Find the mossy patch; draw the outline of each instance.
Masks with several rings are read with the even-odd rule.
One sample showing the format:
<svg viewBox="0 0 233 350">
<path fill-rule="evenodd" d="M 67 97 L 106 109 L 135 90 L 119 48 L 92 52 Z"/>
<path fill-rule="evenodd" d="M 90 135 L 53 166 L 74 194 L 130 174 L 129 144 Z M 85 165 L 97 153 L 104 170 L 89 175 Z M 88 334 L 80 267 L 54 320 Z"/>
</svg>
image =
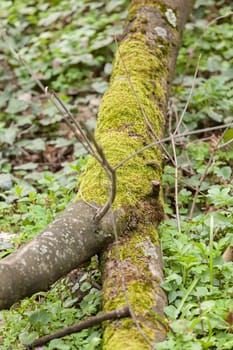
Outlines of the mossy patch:
<svg viewBox="0 0 233 350">
<path fill-rule="evenodd" d="M 152 180 L 161 176 L 161 169 L 158 164 L 156 170 L 155 167 L 147 164 L 149 160 L 157 159 L 159 165 L 161 161 L 161 154 L 159 151 L 149 150 L 142 155 L 135 157 L 130 160 L 117 170 L 117 194 L 114 207 L 125 205 L 135 205 L 138 200 L 144 195 L 150 194 L 151 188 L 151 182 Z M 88 163 L 80 184 L 82 193 L 86 201 L 94 201 L 100 204 L 104 204 L 108 198 L 110 185 L 109 181 L 103 169 L 97 161 L 91 158 Z M 138 140 L 138 137 L 127 137 L 126 132 L 112 132 L 105 135 L 101 144 L 105 151 L 106 156 L 111 165 L 114 166 L 131 154 L 143 147 L 143 143 Z"/>
<path fill-rule="evenodd" d="M 151 350 L 150 346 L 143 338 L 138 331 L 132 320 L 124 320 L 118 322 L 118 327 L 115 327 L 115 323 L 110 324 L 104 333 L 103 350 L 108 349 L 120 350 L 124 349 L 131 350 Z"/>
<path fill-rule="evenodd" d="M 165 102 L 165 93 L 162 84 L 163 77 L 165 73 L 161 63 L 147 45 L 145 37 L 141 34 L 136 33 L 120 45 L 120 53 L 117 52 L 109 89 L 104 96 L 99 111 L 97 128 L 95 134 L 96 139 L 102 147 L 110 164 L 114 166 L 127 157 L 153 141 L 153 139 L 145 119 L 145 115 L 154 130 L 154 134 L 159 138 L 162 134 L 164 118 L 159 106 Z M 138 200 L 149 193 L 152 179 L 160 179 L 162 172 L 162 156 L 159 148 L 155 147 L 133 158 L 117 170 L 117 194 L 114 207 L 117 208 L 123 205 L 135 205 Z M 109 182 L 104 171 L 94 159 L 90 157 L 86 170 L 80 180 L 81 192 L 86 201 L 101 204 L 105 203 L 109 194 Z M 149 165 L 151 160 L 157 165 L 153 167 Z M 78 199 L 82 199 L 79 194 Z"/>
<path fill-rule="evenodd" d="M 153 272 L 150 269 L 150 265 L 155 265 L 158 258 L 155 246 L 152 242 L 156 240 L 158 246 L 158 232 L 149 224 L 147 232 L 142 232 L 140 226 L 133 232 L 131 237 L 125 237 L 121 239 L 120 244 L 114 243 L 108 253 L 104 260 L 109 268 L 108 262 L 110 261 L 111 271 L 108 271 L 108 278 L 104 280 L 103 290 L 104 292 L 104 309 L 109 311 L 124 305 L 127 303 L 122 285 L 122 271 L 124 274 L 124 281 L 126 285 L 128 298 L 134 310 L 145 319 L 150 319 L 149 315 L 152 306 L 156 304 L 154 296 L 156 283 L 160 283 L 162 281 L 156 279 Z"/>
<path fill-rule="evenodd" d="M 154 295 L 150 284 L 138 281 L 132 283 L 127 285 L 127 294 L 130 304 L 134 311 L 136 317 L 143 332 L 150 341 L 153 341 L 155 333 L 154 328 L 156 327 L 160 328 L 161 326 L 156 319 L 151 311 L 152 306 L 155 305 Z M 132 349 L 151 349 L 148 344 L 138 331 L 134 321 L 128 318 L 123 320 L 113 322 L 110 324 L 106 324 L 106 329 L 104 333 L 104 344 L 106 343 L 108 349 L 125 349 L 123 348 L 131 349 L 129 339 L 133 339 L 132 344 Z M 124 293 L 122 291 L 115 300 L 109 300 L 105 305 L 106 311 L 111 304 L 111 308 L 122 306 L 127 304 Z"/>
</svg>

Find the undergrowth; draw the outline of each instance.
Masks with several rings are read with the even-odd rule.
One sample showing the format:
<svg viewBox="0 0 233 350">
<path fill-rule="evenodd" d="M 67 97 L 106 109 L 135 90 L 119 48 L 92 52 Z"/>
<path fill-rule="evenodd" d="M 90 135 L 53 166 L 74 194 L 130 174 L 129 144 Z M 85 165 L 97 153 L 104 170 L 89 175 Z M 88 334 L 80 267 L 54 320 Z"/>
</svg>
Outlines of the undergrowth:
<svg viewBox="0 0 233 350">
<path fill-rule="evenodd" d="M 209 131 L 201 134 L 197 137 L 176 138 L 176 148 L 178 179 L 178 199 L 181 227 L 179 231 L 175 214 L 175 167 L 169 163 L 165 166 L 164 177 L 164 184 L 167 218 L 160 227 L 165 269 L 165 280 L 162 285 L 167 294 L 169 306 L 165 310 L 170 330 L 166 341 L 157 345 L 155 349 L 186 349 L 195 350 L 208 349 L 229 350 L 233 348 L 233 285 L 232 280 L 233 262 L 224 260 L 223 255 L 227 248 L 233 245 L 233 188 L 232 175 L 233 153 L 232 144 L 223 145 L 233 138 L 233 131 L 230 127 L 224 131 Z M 206 128 L 231 123 L 233 106 L 232 79 L 233 74 L 232 65 L 233 52 L 231 42 L 233 31 L 231 24 L 232 18 L 232 6 L 226 2 L 210 2 L 196 1 L 193 21 L 187 24 L 183 39 L 183 45 L 180 51 L 177 64 L 177 76 L 174 82 L 173 95 L 170 101 L 169 115 L 175 130 L 179 118 L 187 102 L 195 71 L 198 65 L 198 57 L 201 56 L 193 94 L 179 132 L 200 128 Z M 191 209 L 197 188 L 198 192 L 193 209 Z M 172 155 L 172 149 L 168 146 L 168 150 Z"/>
</svg>

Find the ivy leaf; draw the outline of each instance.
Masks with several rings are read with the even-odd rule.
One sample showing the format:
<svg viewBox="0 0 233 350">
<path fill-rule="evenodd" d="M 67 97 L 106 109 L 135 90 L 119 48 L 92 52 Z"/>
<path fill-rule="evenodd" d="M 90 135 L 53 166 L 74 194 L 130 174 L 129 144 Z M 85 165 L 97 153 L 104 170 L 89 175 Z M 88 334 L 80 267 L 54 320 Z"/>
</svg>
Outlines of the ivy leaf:
<svg viewBox="0 0 233 350">
<path fill-rule="evenodd" d="M 13 144 L 16 138 L 18 132 L 18 128 L 14 125 L 11 125 L 8 129 L 4 129 L 0 130 L 0 142 L 2 143 L 6 143 L 10 145 L 14 145 Z"/>
<path fill-rule="evenodd" d="M 29 317 L 29 321 L 31 325 L 35 326 L 36 325 L 47 325 L 50 320 L 50 315 L 47 311 L 43 310 L 37 310 L 33 312 L 32 312 Z"/>
<path fill-rule="evenodd" d="M 113 42 L 113 38 L 111 37 L 107 37 L 107 38 L 99 40 L 96 40 L 92 46 L 91 47 L 92 52 L 94 50 L 100 49 L 100 48 L 108 46 Z"/>
<path fill-rule="evenodd" d="M 13 185 L 12 180 L 12 175 L 8 173 L 9 174 L 0 174 L 0 189 L 4 190 L 8 190 L 12 188 Z"/>
<path fill-rule="evenodd" d="M 231 167 L 227 166 L 225 166 L 223 167 L 218 169 L 216 173 L 219 177 L 221 177 L 225 180 L 229 180 L 231 179 L 232 171 Z"/>
<path fill-rule="evenodd" d="M 9 102 L 8 107 L 7 106 L 6 112 L 10 114 L 15 114 L 23 111 L 27 109 L 28 105 L 29 104 L 25 101 L 20 100 L 16 98 L 12 97 Z"/>
<path fill-rule="evenodd" d="M 45 141 L 41 138 L 37 138 L 33 140 L 24 140 L 18 143 L 18 144 L 20 147 L 24 147 L 29 150 L 36 152 L 40 151 L 44 151 L 45 149 Z"/>
<path fill-rule="evenodd" d="M 39 27 L 40 26 L 48 26 L 55 22 L 56 21 L 61 17 L 64 17 L 66 14 L 60 11 L 52 13 L 47 17 L 42 19 L 38 22 Z"/>
<path fill-rule="evenodd" d="M 165 313 L 170 319 L 175 320 L 177 316 L 177 308 L 175 306 L 171 305 L 167 306 L 164 309 Z"/>
<path fill-rule="evenodd" d="M 22 164 L 15 166 L 14 165 L 14 170 L 33 170 L 37 168 L 38 166 L 38 164 L 30 162 L 24 164 Z"/>
<path fill-rule="evenodd" d="M 92 84 L 92 88 L 97 92 L 101 94 L 102 94 L 106 91 L 108 87 L 108 83 L 105 81 L 97 81 Z"/>
<path fill-rule="evenodd" d="M 38 333 L 36 332 L 24 332 L 19 335 L 19 339 L 21 343 L 27 346 L 28 345 L 32 344 L 35 339 L 38 335 Z"/>
</svg>

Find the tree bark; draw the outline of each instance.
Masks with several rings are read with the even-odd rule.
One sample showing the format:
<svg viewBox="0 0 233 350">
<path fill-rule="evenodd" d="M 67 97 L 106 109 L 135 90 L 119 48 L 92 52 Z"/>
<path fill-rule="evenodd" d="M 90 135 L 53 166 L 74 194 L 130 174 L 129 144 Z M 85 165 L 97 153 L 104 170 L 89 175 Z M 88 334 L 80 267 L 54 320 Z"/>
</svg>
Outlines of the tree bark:
<svg viewBox="0 0 233 350">
<path fill-rule="evenodd" d="M 106 323 L 103 348 L 107 350 L 138 349 L 150 349 L 154 343 L 164 339 L 166 331 L 163 320 L 163 308 L 166 303 L 166 298 L 159 285 L 162 280 L 162 259 L 156 226 L 163 217 L 163 204 L 162 193 L 159 187 L 161 181 L 163 157 L 160 147 L 156 146 L 141 153 L 124 163 L 124 159 L 163 136 L 168 89 L 174 69 L 182 30 L 192 8 L 193 0 L 167 0 L 147 1 L 133 0 L 131 4 L 124 34 L 117 52 L 109 88 L 102 99 L 95 136 L 102 147 L 110 164 L 117 169 L 117 195 L 111 211 L 98 223 L 93 219 L 96 210 L 92 207 L 102 205 L 108 200 L 109 184 L 105 172 L 94 159 L 90 158 L 79 183 L 80 190 L 75 203 L 37 237 L 14 253 L 0 261 L 0 308 L 8 308 L 15 302 L 38 291 L 47 289 L 51 284 L 90 257 L 100 251 L 118 235 L 118 241 L 109 245 L 103 257 L 103 307 L 105 311 L 110 311 L 129 303 L 132 319 Z"/>
<path fill-rule="evenodd" d="M 140 154 L 117 171 L 118 187 L 118 196 L 120 204 L 129 215 L 129 226 L 116 244 L 110 245 L 103 258 L 104 263 L 103 286 L 103 306 L 105 311 L 112 310 L 129 302 L 132 319 L 116 321 L 105 326 L 103 350 L 142 349 L 152 349 L 155 343 L 164 340 L 166 333 L 163 310 L 166 303 L 166 297 L 159 285 L 163 278 L 162 263 L 158 234 L 156 228 L 163 217 L 162 210 L 162 194 L 158 192 L 158 185 L 161 181 L 162 169 L 162 156 L 160 147 L 155 147 L 149 151 Z M 135 149 L 137 150 L 162 136 L 165 122 L 165 113 L 169 86 L 174 70 L 182 30 L 192 8 L 193 1 L 144 1 L 136 0 L 132 1 L 123 37 L 116 56 L 110 86 L 102 101 L 99 116 L 99 122 L 96 133 L 98 139 L 109 154 L 107 159 L 111 159 L 110 149 L 108 139 L 118 140 L 117 151 L 121 150 L 118 161 L 127 156 L 123 150 L 131 144 L 136 144 Z M 115 164 L 115 157 L 112 156 L 111 164 Z M 124 173 L 128 180 L 124 179 Z M 129 200 L 128 194 L 132 195 Z"/>
<path fill-rule="evenodd" d="M 0 262 L 0 309 L 8 308 L 17 301 L 36 292 L 48 289 L 50 285 L 83 262 L 89 259 L 113 240 L 112 227 L 112 216 L 106 215 L 98 225 L 92 220 L 96 211 L 82 201 L 78 201 L 65 210 L 60 217 L 55 220 L 40 234 L 15 252 L 4 258 Z"/>
</svg>

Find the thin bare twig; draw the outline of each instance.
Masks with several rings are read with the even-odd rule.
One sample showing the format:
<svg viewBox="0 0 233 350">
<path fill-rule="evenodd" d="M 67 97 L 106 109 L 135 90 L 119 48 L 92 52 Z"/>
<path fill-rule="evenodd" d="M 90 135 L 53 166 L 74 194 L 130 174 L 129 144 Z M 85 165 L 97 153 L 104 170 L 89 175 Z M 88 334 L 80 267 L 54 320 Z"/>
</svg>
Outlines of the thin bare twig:
<svg viewBox="0 0 233 350">
<path fill-rule="evenodd" d="M 93 209 L 98 210 L 99 208 L 92 204 L 86 201 L 86 200 L 83 195 L 81 187 L 81 185 L 79 185 L 79 187 L 78 192 L 83 202 L 85 202 L 87 206 L 88 206 Z"/>
<path fill-rule="evenodd" d="M 61 100 L 58 96 L 56 92 L 48 93 L 48 87 L 45 87 L 39 79 L 35 75 L 28 65 L 20 55 L 9 45 L 8 46 L 12 53 L 19 62 L 22 63 L 36 83 L 61 114 L 67 124 L 71 129 L 78 140 L 84 147 L 100 164 L 104 169 L 109 179 L 111 184 L 110 188 L 110 192 L 108 200 L 104 206 L 98 209 L 96 214 L 93 219 L 96 221 L 100 221 L 111 207 L 115 199 L 116 195 L 116 171 L 110 164 L 107 160 L 103 150 L 97 142 L 95 138 L 86 125 L 81 121 L 77 122 L 73 115 L 66 106 Z M 2 34 L 4 40 L 7 41 L 6 34 Z M 95 147 L 93 149 L 92 143 Z M 78 131 L 80 134 L 79 136 Z M 84 144 L 83 139 L 85 142 Z"/>
<path fill-rule="evenodd" d="M 177 133 L 179 130 L 180 126 L 183 122 L 183 118 L 184 118 L 186 112 L 192 97 L 193 91 L 195 86 L 196 78 L 198 73 L 200 60 L 201 56 L 199 56 L 198 62 L 196 66 L 195 73 L 193 79 L 192 84 L 187 101 L 180 117 L 179 119 L 178 113 L 176 108 L 174 108 L 175 116 L 176 116 L 177 124 L 175 129 L 173 133 L 172 130 L 172 111 L 171 111 L 169 119 L 169 128 L 171 140 L 171 144 L 173 152 L 174 162 L 173 164 L 175 169 L 175 205 L 176 217 L 178 232 L 181 233 L 181 225 L 179 207 L 179 193 L 178 178 L 178 174 L 179 166 L 177 160 L 176 149 L 174 137 Z"/>
<path fill-rule="evenodd" d="M 88 133 L 88 129 L 84 123 L 81 126 L 81 122 L 77 122 L 73 115 L 66 106 L 61 99 L 60 99 L 55 91 L 53 91 L 51 95 L 51 99 L 52 98 L 54 97 L 57 104 L 55 104 L 55 105 L 60 112 L 64 117 L 65 120 L 68 121 L 68 126 L 72 127 L 72 131 L 75 131 L 75 135 L 78 140 L 80 140 L 80 138 L 78 134 L 77 135 L 77 130 L 78 130 L 88 146 L 89 153 L 99 162 L 101 162 L 101 158 L 97 155 L 90 141 L 90 138 L 86 136 L 86 133 Z M 81 139 L 81 143 L 83 144 L 83 142 Z M 64 112 L 66 113 L 64 116 Z M 85 132 L 82 131 L 85 130 Z"/>
<path fill-rule="evenodd" d="M 174 136 L 176 133 L 177 127 L 174 133 L 172 131 L 172 110 L 171 108 L 169 115 L 169 131 L 171 138 L 171 142 L 174 160 L 173 164 L 175 169 L 175 205 L 176 217 L 178 232 L 181 233 L 181 226 L 179 208 L 179 199 L 178 195 L 179 191 L 178 186 L 178 168 L 179 168 L 177 160 L 175 143 Z M 176 113 L 177 111 L 175 110 L 175 114 L 177 122 L 177 125 L 180 125 L 182 121 L 178 119 L 178 113 Z"/>
<path fill-rule="evenodd" d="M 179 233 L 181 233 L 181 226 L 179 208 L 179 200 L 178 195 L 179 191 L 178 186 L 178 165 L 176 153 L 176 149 L 173 134 L 171 134 L 171 142 L 173 153 L 174 158 L 175 174 L 175 202 L 176 218 L 178 230 Z"/>
<path fill-rule="evenodd" d="M 171 140 L 171 136 L 164 138 L 154 142 L 144 147 L 133 153 L 124 159 L 115 166 L 114 167 L 115 171 L 127 162 L 136 156 L 153 147 L 156 145 L 166 142 L 172 141 Z M 206 132 L 218 130 L 228 128 L 232 126 L 233 124 L 232 122 L 228 124 L 223 124 L 218 126 L 200 129 L 189 131 L 174 135 L 173 138 L 175 139 L 179 139 L 179 138 Z"/>
<path fill-rule="evenodd" d="M 214 156 L 215 154 L 216 148 L 214 148 L 210 155 L 210 157 L 206 166 L 205 170 L 201 176 L 198 184 L 196 188 L 195 194 L 194 194 L 192 203 L 189 215 L 189 220 L 191 220 L 193 216 L 196 203 L 197 198 L 202 184 L 204 180 L 205 179 L 209 169 L 213 161 Z"/>
<path fill-rule="evenodd" d="M 233 142 L 233 138 L 224 143 L 220 145 L 219 145 L 217 149 L 220 149 L 226 146 L 227 146 Z"/>
<path fill-rule="evenodd" d="M 193 78 L 191 87 L 188 98 L 186 102 L 185 106 L 182 112 L 181 116 L 174 132 L 174 134 L 178 134 L 177 133 L 182 122 L 188 107 L 192 97 L 193 91 L 195 87 L 196 79 L 198 74 L 199 68 L 201 57 L 201 55 L 199 55 L 198 60 L 195 71 Z"/>
<path fill-rule="evenodd" d="M 64 328 L 53 333 L 39 338 L 34 341 L 31 345 L 26 348 L 28 349 L 34 349 L 34 347 L 39 346 L 45 345 L 45 344 L 54 339 L 62 338 L 63 337 L 80 331 L 107 320 L 111 320 L 118 319 L 130 316 L 129 306 L 127 306 L 108 312 L 91 317 L 88 319 L 84 321 L 74 325 Z"/>
<path fill-rule="evenodd" d="M 217 143 L 211 152 L 210 157 L 206 166 L 205 170 L 201 176 L 194 195 L 190 211 L 189 216 L 189 220 L 192 220 L 196 203 L 197 198 L 200 191 L 201 186 L 208 173 L 209 169 L 212 164 L 215 154 L 215 153 L 218 148 L 219 144 L 221 141 L 226 131 L 227 130 L 225 130 L 219 139 Z"/>
</svg>

